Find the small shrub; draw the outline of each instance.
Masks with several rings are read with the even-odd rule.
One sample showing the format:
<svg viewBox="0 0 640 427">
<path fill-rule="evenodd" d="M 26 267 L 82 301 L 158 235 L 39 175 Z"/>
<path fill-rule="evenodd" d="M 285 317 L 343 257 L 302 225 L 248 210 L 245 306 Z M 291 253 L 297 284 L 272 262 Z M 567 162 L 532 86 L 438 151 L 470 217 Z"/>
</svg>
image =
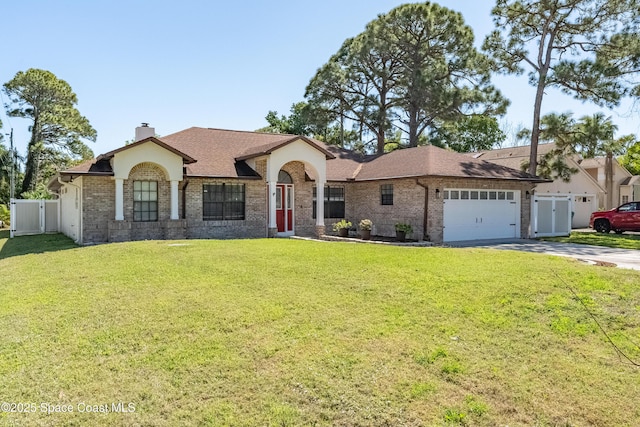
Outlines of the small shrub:
<svg viewBox="0 0 640 427">
<path fill-rule="evenodd" d="M 359 223 L 359 228 L 362 230 L 371 230 L 372 228 L 372 221 L 369 219 L 362 219 Z"/>
<path fill-rule="evenodd" d="M 338 231 L 341 229 L 347 229 L 351 228 L 352 225 L 353 224 L 345 219 L 344 219 L 332 224 L 333 230 L 334 231 Z"/>
<path fill-rule="evenodd" d="M 412 232 L 413 230 L 411 225 L 407 223 L 396 223 L 395 226 L 395 230 L 398 231 L 402 232 L 403 231 L 407 234 L 413 233 Z"/>
</svg>

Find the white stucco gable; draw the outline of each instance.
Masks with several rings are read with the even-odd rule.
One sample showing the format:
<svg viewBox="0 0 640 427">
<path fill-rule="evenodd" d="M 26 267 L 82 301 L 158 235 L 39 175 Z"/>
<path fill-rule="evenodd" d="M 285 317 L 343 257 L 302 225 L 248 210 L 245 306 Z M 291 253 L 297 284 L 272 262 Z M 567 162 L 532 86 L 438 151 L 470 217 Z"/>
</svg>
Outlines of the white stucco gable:
<svg viewBox="0 0 640 427">
<path fill-rule="evenodd" d="M 115 179 L 128 179 L 131 169 L 141 163 L 150 162 L 159 166 L 165 173 L 168 181 L 181 181 L 183 178 L 183 157 L 159 145 L 152 140 L 150 140 L 129 148 L 118 152 L 113 155 L 112 166 Z"/>
<path fill-rule="evenodd" d="M 268 157 L 267 166 L 267 182 L 276 182 L 278 178 L 278 174 L 281 168 L 286 164 L 293 161 L 299 161 L 304 163 L 306 167 L 310 168 L 323 184 L 326 180 L 326 154 L 308 143 L 300 139 L 298 139 L 272 151 Z"/>
<path fill-rule="evenodd" d="M 566 182 L 559 178 L 556 178 L 552 183 L 541 183 L 536 186 L 536 192 L 540 194 L 545 193 L 578 194 L 592 194 L 594 195 L 604 193 L 604 188 L 572 158 L 566 158 L 567 165 L 578 170 L 575 174 L 571 175 L 570 181 Z"/>
<path fill-rule="evenodd" d="M 311 141 L 303 137 L 295 137 L 289 140 L 273 145 L 268 145 L 257 147 L 244 155 L 235 160 L 246 160 L 254 168 L 256 159 L 266 159 L 265 179 L 268 187 L 269 235 L 274 237 L 277 233 L 276 214 L 276 189 L 279 173 L 283 166 L 291 162 L 302 162 L 305 167 L 314 176 L 318 200 L 324 200 L 324 186 L 326 182 L 326 164 L 327 158 L 333 158 L 333 155 Z M 324 203 L 316 203 L 316 227 L 322 230 L 320 234 L 324 233 Z"/>
<path fill-rule="evenodd" d="M 179 219 L 178 208 L 178 183 L 183 180 L 183 164 L 196 162 L 193 158 L 177 150 L 154 137 L 149 137 L 101 156 L 97 160 L 109 159 L 113 171 L 115 186 L 115 220 L 120 221 L 124 220 L 123 182 L 129 178 L 132 169 L 136 166 L 143 163 L 151 163 L 158 166 L 164 172 L 166 180 L 170 182 L 171 194 L 171 210 L 170 219 L 175 220 Z"/>
</svg>

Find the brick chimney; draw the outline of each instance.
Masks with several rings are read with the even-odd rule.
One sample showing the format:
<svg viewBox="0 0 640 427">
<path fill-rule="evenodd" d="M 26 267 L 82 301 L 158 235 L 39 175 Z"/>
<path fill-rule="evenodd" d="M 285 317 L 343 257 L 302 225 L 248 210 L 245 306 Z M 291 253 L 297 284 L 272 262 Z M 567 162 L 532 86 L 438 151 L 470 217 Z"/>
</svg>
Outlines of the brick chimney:
<svg viewBox="0 0 640 427">
<path fill-rule="evenodd" d="M 151 127 L 150 128 L 148 123 L 142 123 L 141 126 L 135 128 L 135 141 L 133 142 L 137 142 L 146 138 L 155 136 L 155 128 Z"/>
</svg>

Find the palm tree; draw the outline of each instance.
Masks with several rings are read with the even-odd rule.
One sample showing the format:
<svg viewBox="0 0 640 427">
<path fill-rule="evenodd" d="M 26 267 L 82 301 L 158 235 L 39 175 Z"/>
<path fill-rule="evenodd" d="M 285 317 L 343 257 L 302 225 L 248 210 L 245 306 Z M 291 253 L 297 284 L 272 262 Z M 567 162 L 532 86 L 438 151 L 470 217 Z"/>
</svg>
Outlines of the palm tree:
<svg viewBox="0 0 640 427">
<path fill-rule="evenodd" d="M 602 113 L 597 113 L 590 116 L 583 116 L 574 128 L 576 129 L 575 140 L 576 150 L 581 153 L 584 158 L 593 158 L 599 156 L 605 156 L 605 187 L 607 194 L 605 205 L 606 210 L 614 207 L 613 194 L 613 157 L 624 153 L 627 144 L 630 140 L 630 136 L 615 139 L 614 135 L 618 128 L 612 121 L 611 117 L 607 117 Z"/>
</svg>

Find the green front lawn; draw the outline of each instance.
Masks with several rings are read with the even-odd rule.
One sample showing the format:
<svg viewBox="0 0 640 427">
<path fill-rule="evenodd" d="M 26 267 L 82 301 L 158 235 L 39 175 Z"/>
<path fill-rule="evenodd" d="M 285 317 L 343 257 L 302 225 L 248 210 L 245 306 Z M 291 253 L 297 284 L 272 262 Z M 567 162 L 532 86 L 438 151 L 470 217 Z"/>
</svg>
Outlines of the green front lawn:
<svg viewBox="0 0 640 427">
<path fill-rule="evenodd" d="M 613 233 L 607 234 L 591 232 L 573 232 L 567 237 L 554 237 L 540 238 L 543 240 L 567 243 L 574 243 L 609 247 L 616 248 L 640 250 L 640 235 L 624 234 L 617 234 Z"/>
<path fill-rule="evenodd" d="M 640 417 L 640 370 L 618 354 L 585 309 L 589 308 L 620 350 L 638 363 L 640 357 L 640 297 L 640 272 L 583 265 L 563 258 L 496 250 L 402 247 L 273 239 L 222 241 L 139 242 L 75 248 L 64 237 L 52 237 L 65 250 L 17 256 L 19 244 L 31 245 L 29 237 L 13 239 L 13 255 L 0 260 L 0 331 L 0 370 L 2 401 L 36 405 L 35 413 L 0 413 L 0 425 L 299 426 L 403 426 L 467 425 L 472 426 L 633 426 Z M 72 413 L 43 414 L 41 404 L 71 405 Z M 135 409 L 128 413 L 86 413 L 87 404 L 93 409 Z"/>
</svg>

